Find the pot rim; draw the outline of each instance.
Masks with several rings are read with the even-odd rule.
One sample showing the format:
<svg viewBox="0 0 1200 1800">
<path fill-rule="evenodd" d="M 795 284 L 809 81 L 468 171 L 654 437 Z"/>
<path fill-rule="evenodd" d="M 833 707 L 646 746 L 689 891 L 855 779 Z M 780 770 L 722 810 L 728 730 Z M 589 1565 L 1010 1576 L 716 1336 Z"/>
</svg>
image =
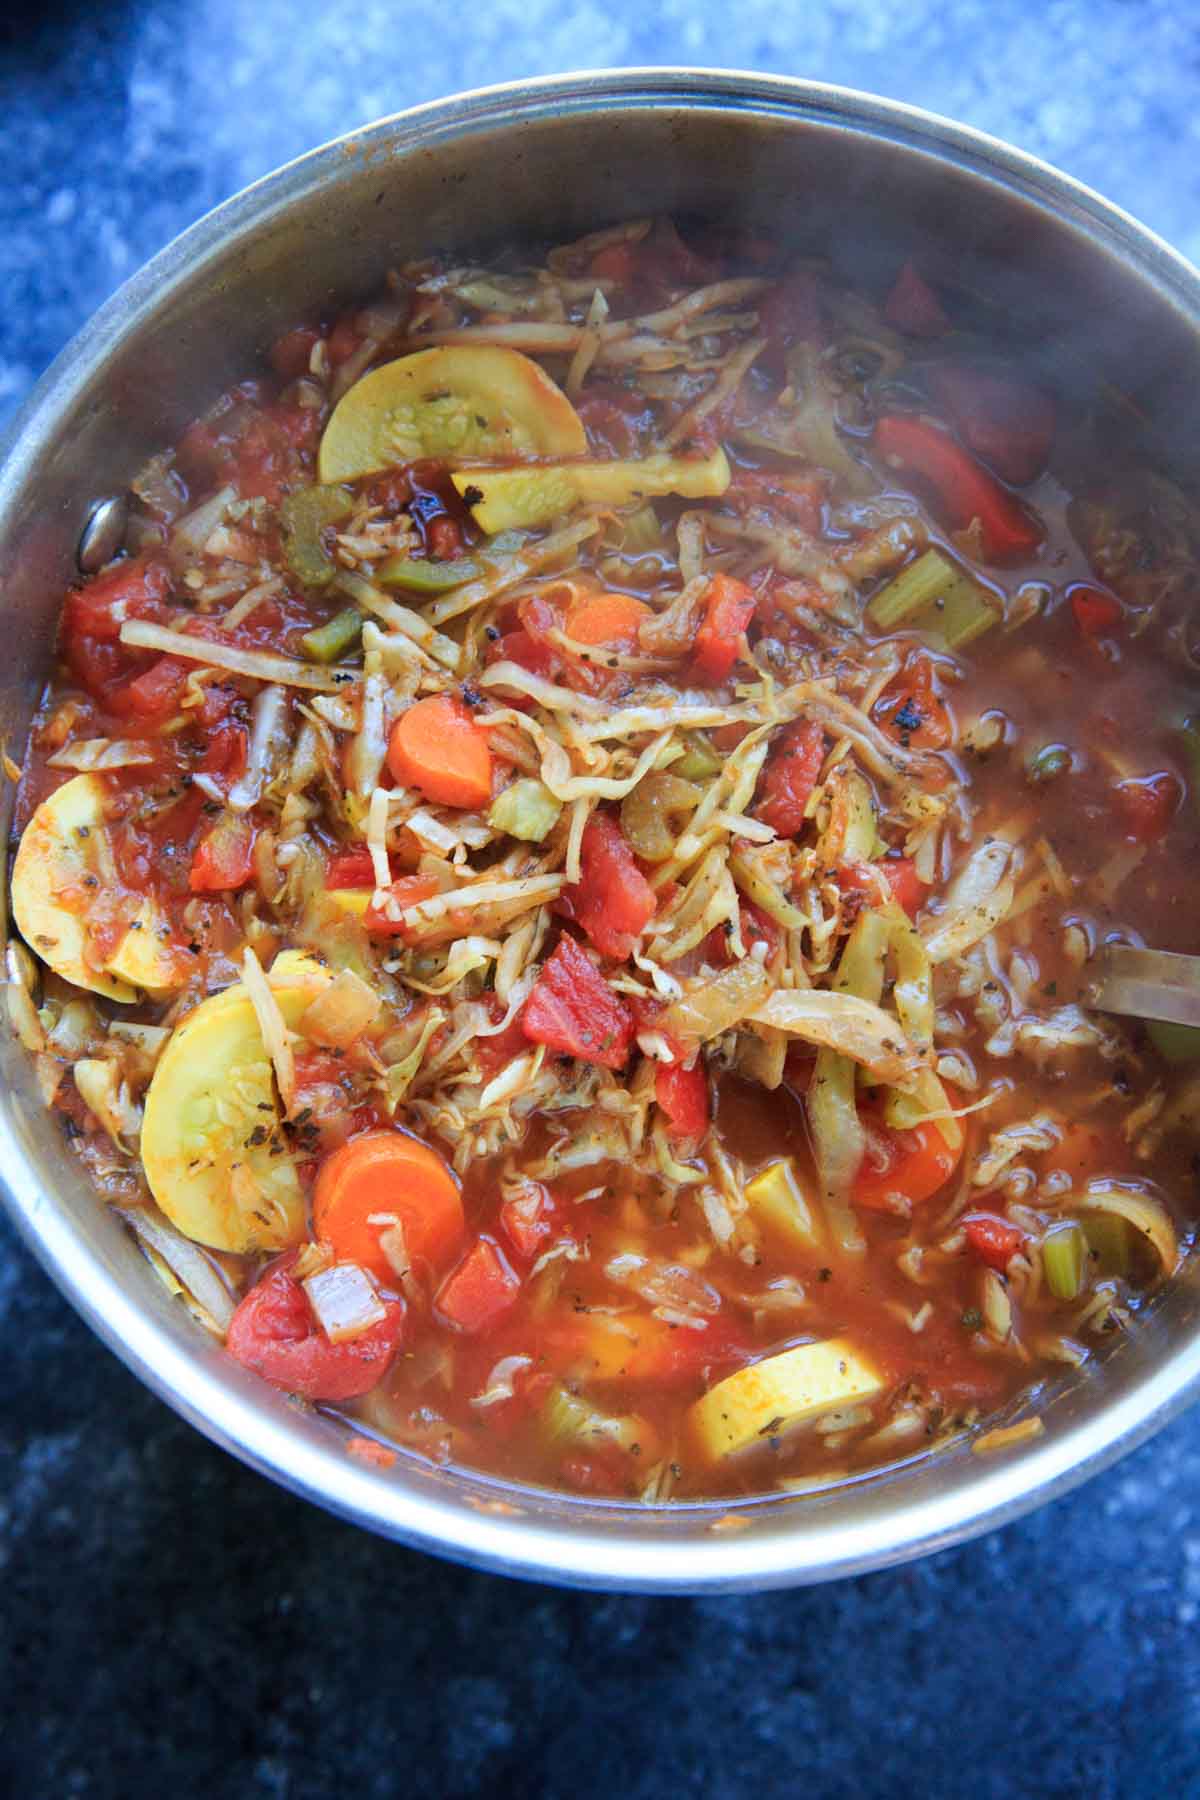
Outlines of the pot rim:
<svg viewBox="0 0 1200 1800">
<path fill-rule="evenodd" d="M 1138 1385 L 1103 1407 L 996 1459 L 979 1459 L 965 1490 L 939 1487 L 861 1521 L 838 1519 L 838 1507 L 756 1500 L 739 1511 L 754 1530 L 712 1532 L 728 1505 L 672 1506 L 665 1515 L 639 1506 L 597 1504 L 462 1476 L 453 1496 L 404 1482 L 403 1462 L 384 1472 L 349 1457 L 333 1434 L 307 1430 L 289 1406 L 264 1407 L 258 1383 L 231 1381 L 223 1359 L 201 1355 L 202 1342 L 174 1336 L 80 1231 L 69 1210 L 45 1197 L 26 1158 L 23 1121 L 0 1110 L 0 1193 L 22 1238 L 92 1329 L 146 1385 L 213 1441 L 292 1491 L 392 1539 L 495 1572 L 582 1587 L 667 1592 L 768 1589 L 867 1572 L 964 1541 L 1061 1495 L 1147 1439 L 1192 1400 L 1200 1386 L 1200 1335 L 1181 1339 Z M 540 117 L 662 107 L 766 114 L 895 142 L 996 181 L 1104 245 L 1200 329 L 1200 274 L 1162 239 L 1086 186 L 994 138 L 921 109 L 838 86 L 747 72 L 675 67 L 610 70 L 554 76 L 472 90 L 388 116 L 312 150 L 242 190 L 188 227 L 118 289 L 51 364 L 0 437 L 0 532 L 57 422 L 147 312 L 205 263 L 326 180 L 349 156 L 372 160 L 493 125 Z M 487 1494 L 508 1493 L 519 1509 L 505 1513 Z M 665 1535 L 683 1523 L 698 1529 Z"/>
</svg>

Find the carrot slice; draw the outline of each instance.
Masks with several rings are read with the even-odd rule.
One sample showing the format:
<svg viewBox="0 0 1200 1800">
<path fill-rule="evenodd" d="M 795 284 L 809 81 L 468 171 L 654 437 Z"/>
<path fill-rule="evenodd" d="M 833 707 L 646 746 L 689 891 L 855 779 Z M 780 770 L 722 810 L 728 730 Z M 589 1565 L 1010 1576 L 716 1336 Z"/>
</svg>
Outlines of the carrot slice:
<svg viewBox="0 0 1200 1800">
<path fill-rule="evenodd" d="M 477 725 L 469 709 L 455 696 L 446 694 L 427 697 L 409 708 L 397 721 L 390 735 L 387 764 L 397 782 L 415 788 L 435 804 L 472 809 L 487 805 L 492 795 L 492 758 L 486 732 Z"/>
<path fill-rule="evenodd" d="M 407 1259 L 441 1272 L 459 1249 L 464 1231 L 464 1217 L 458 1183 L 443 1159 L 423 1142 L 399 1130 L 377 1130 L 353 1138 L 330 1155 L 321 1166 L 316 1185 L 313 1210 L 316 1236 L 330 1244 L 339 1260 L 354 1261 L 390 1286 L 395 1284 L 398 1272 L 380 1245 L 380 1236 L 398 1221 Z"/>
<path fill-rule="evenodd" d="M 638 642 L 638 630 L 641 623 L 652 616 L 652 609 L 646 604 L 629 595 L 617 592 L 583 595 L 573 602 L 567 612 L 564 627 L 567 636 L 577 642 L 585 645 L 620 650 L 636 650 Z"/>
</svg>

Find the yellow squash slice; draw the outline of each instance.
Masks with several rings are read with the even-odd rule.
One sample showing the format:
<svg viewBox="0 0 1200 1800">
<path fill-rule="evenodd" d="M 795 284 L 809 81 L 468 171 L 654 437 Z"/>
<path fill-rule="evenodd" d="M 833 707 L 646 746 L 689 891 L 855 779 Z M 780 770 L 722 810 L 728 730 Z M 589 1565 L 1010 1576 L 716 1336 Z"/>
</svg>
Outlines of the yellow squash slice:
<svg viewBox="0 0 1200 1800">
<path fill-rule="evenodd" d="M 724 451 L 718 447 L 710 456 L 699 460 L 660 453 L 639 461 L 583 461 L 566 465 L 484 470 L 462 470 L 451 474 L 456 489 L 471 507 L 476 523 L 488 534 L 543 525 L 581 503 L 626 506 L 652 496 L 674 494 L 690 498 L 717 497 L 727 490 L 732 475 Z"/>
<path fill-rule="evenodd" d="M 100 967 L 87 959 L 86 923 L 90 902 L 112 883 L 111 856 L 105 838 L 105 789 L 98 777 L 80 773 L 60 787 L 39 806 L 24 830 L 14 863 L 12 879 L 13 918 L 26 942 L 56 973 L 71 983 L 121 1003 L 137 1001 L 139 988 L 162 994 L 182 985 L 187 971 L 164 917 L 151 899 L 143 900 L 126 933 Z"/>
<path fill-rule="evenodd" d="M 276 1251 L 303 1239 L 306 1228 L 303 1194 L 283 1135 L 272 1070 L 253 1004 L 242 983 L 202 1002 L 175 1030 L 158 1063 L 146 1097 L 140 1152 L 149 1187 L 164 1214 L 188 1237 L 214 1248 L 239 1253 Z M 286 952 L 278 958 L 268 977 L 288 1028 L 295 1030 L 308 1007 L 333 977 L 303 953 Z"/>
<path fill-rule="evenodd" d="M 883 1377 L 845 1339 L 831 1339 L 780 1353 L 744 1368 L 722 1380 L 689 1409 L 688 1424 L 697 1450 L 713 1463 L 840 1407 L 869 1399 L 883 1389 Z"/>
<path fill-rule="evenodd" d="M 751 1214 L 766 1238 L 770 1238 L 783 1250 L 815 1251 L 820 1247 L 823 1235 L 820 1222 L 798 1178 L 791 1158 L 782 1158 L 772 1163 L 747 1184 L 743 1194 Z"/>
<path fill-rule="evenodd" d="M 570 401 L 536 363 L 519 352 L 501 347 L 467 346 L 430 348 L 380 366 L 353 385 L 336 406 L 323 435 L 319 453 L 319 479 L 322 484 L 341 482 L 423 458 L 478 458 L 489 461 L 523 457 L 564 457 L 587 452 L 585 428 Z"/>
</svg>

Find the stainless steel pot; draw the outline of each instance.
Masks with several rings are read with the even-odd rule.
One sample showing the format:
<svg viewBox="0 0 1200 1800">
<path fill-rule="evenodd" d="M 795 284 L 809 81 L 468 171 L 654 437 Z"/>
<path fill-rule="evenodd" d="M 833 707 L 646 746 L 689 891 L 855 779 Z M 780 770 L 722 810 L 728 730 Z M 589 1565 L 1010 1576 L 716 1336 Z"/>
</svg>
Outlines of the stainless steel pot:
<svg viewBox="0 0 1200 1800">
<path fill-rule="evenodd" d="M 274 334 L 301 315 L 372 293 L 389 262 L 436 245 L 481 247 L 521 236 L 569 236 L 635 213 L 666 210 L 798 233 L 880 277 L 914 247 L 926 268 L 968 283 L 1135 397 L 1150 420 L 1170 426 L 1177 472 L 1200 473 L 1198 429 L 1172 402 L 1197 369 L 1200 279 L 1190 266 L 1118 210 L 1033 159 L 928 114 L 837 89 L 754 76 L 654 70 L 556 79 L 461 96 L 383 121 L 287 166 L 198 222 L 128 283 L 57 360 L 7 434 L 0 471 L 0 612 L 9 649 L 0 672 L 0 732 L 19 746 L 47 668 L 57 608 L 91 504 L 120 485 L 230 379 L 245 374 Z M 675 1591 L 769 1587 L 868 1570 L 959 1541 L 1065 1491 L 1147 1437 L 1191 1398 L 1200 1379 L 1198 1272 L 1188 1271 L 1109 1355 L 1064 1383 L 1045 1408 L 1045 1435 L 992 1459 L 958 1447 L 822 1495 L 665 1511 L 586 1502 L 402 1461 L 386 1472 L 351 1459 L 335 1426 L 285 1400 L 224 1357 L 166 1294 L 118 1223 L 97 1202 L 37 1097 L 23 1052 L 4 1041 L 0 1157 L 7 1206 L 29 1245 L 101 1337 L 178 1412 L 244 1461 L 336 1512 L 402 1541 L 500 1571 L 584 1586 Z"/>
</svg>

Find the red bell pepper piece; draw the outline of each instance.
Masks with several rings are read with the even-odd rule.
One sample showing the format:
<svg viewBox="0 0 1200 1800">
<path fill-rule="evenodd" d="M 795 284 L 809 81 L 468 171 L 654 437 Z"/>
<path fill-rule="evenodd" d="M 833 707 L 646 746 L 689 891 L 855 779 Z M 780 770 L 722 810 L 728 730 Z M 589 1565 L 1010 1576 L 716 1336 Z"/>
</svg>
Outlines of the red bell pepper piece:
<svg viewBox="0 0 1200 1800">
<path fill-rule="evenodd" d="M 698 1060 L 690 1070 L 678 1065 L 659 1064 L 655 1076 L 655 1097 L 657 1104 L 667 1117 L 669 1136 L 692 1139 L 701 1136 L 707 1128 L 710 1116 L 708 1083 L 703 1063 Z"/>
<path fill-rule="evenodd" d="M 466 1334 L 478 1334 L 487 1330 L 509 1312 L 518 1297 L 520 1280 L 493 1239 L 482 1235 L 442 1284 L 435 1299 L 436 1310 L 446 1323 Z"/>
<path fill-rule="evenodd" d="M 221 818 L 195 848 L 189 874 L 189 888 L 195 893 L 235 891 L 245 886 L 251 878 L 253 871 L 253 850 L 256 833 L 248 819 L 231 816 Z"/>
<path fill-rule="evenodd" d="M 588 822 L 581 842 L 581 880 L 562 893 L 568 915 L 577 921 L 593 944 L 605 955 L 624 961 L 657 908 L 655 892 L 638 868 L 632 851 L 617 822 L 605 813 L 595 813 Z"/>
<path fill-rule="evenodd" d="M 958 1153 L 950 1149 L 935 1122 L 927 1121 L 910 1130 L 895 1130 L 873 1122 L 872 1131 L 876 1145 L 883 1154 L 881 1162 L 865 1156 L 854 1183 L 852 1197 L 854 1204 L 866 1210 L 897 1213 L 928 1200 L 942 1188 L 957 1164 Z"/>
<path fill-rule="evenodd" d="M 1011 1259 L 1021 1248 L 1024 1240 L 1021 1231 L 1012 1225 L 988 1215 L 979 1215 L 966 1218 L 964 1224 L 966 1237 L 973 1251 L 985 1264 L 1001 1273 L 1005 1272 Z"/>
<path fill-rule="evenodd" d="M 1002 562 L 1030 558 L 1043 535 L 1028 512 L 979 462 L 944 430 L 912 415 L 887 414 L 877 422 L 874 441 L 877 452 L 887 461 L 928 484 L 952 526 L 959 529 L 979 520 L 985 556 L 991 561 Z"/>
<path fill-rule="evenodd" d="M 290 1272 L 296 1256 L 293 1252 L 269 1268 L 236 1308 L 226 1337 L 226 1349 L 238 1361 L 279 1388 L 312 1401 L 334 1402 L 352 1399 L 368 1392 L 381 1378 L 399 1346 L 406 1308 L 400 1299 L 384 1301 L 385 1316 L 357 1337 L 334 1344 L 322 1332 L 304 1291 Z"/>
<path fill-rule="evenodd" d="M 824 729 L 818 723 L 800 720 L 790 725 L 782 732 L 763 769 L 759 784 L 755 815 L 784 838 L 794 836 L 804 823 L 806 805 L 819 776 L 825 753 Z"/>
<path fill-rule="evenodd" d="M 564 934 L 543 968 L 522 1012 L 521 1021 L 527 1039 L 588 1062 L 615 1069 L 624 1067 L 628 1057 L 634 1032 L 633 1015 L 611 988 L 574 938 Z"/>
<path fill-rule="evenodd" d="M 693 670 L 705 682 L 719 683 L 727 678 L 737 660 L 742 636 L 754 615 L 756 603 L 755 595 L 745 584 L 724 574 L 717 574 L 710 583 L 706 598 L 706 613 L 698 631 L 693 649 Z"/>
<path fill-rule="evenodd" d="M 909 258 L 900 270 L 884 307 L 884 318 L 889 325 L 907 335 L 922 338 L 935 338 L 950 330 L 950 322 L 935 292 L 918 272 L 913 261 Z"/>
</svg>

